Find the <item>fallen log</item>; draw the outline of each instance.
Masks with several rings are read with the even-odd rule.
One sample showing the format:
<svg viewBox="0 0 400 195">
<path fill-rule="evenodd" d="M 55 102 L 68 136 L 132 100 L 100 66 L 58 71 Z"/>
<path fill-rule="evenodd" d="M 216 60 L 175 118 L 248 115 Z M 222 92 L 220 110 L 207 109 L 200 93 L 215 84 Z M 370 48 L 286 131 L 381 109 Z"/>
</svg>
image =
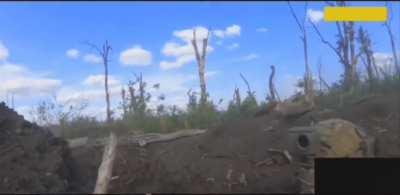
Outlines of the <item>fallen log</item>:
<svg viewBox="0 0 400 195">
<path fill-rule="evenodd" d="M 113 165 L 116 153 L 117 141 L 118 141 L 116 135 L 112 132 L 111 131 L 108 145 L 105 147 L 101 164 L 98 170 L 98 173 L 94 194 L 103 194 L 107 193 L 107 190 L 110 180 L 111 182 Z"/>
<path fill-rule="evenodd" d="M 162 142 L 169 141 L 184 137 L 198 135 L 206 132 L 206 130 L 200 129 L 192 129 L 190 130 L 184 130 L 171 133 L 167 134 L 154 134 L 150 136 L 137 137 L 132 140 L 134 144 L 136 141 L 140 146 L 144 146 L 150 143 Z"/>
<path fill-rule="evenodd" d="M 186 130 L 183 130 L 170 133 L 166 134 L 159 134 L 155 133 L 139 135 L 123 137 L 119 137 L 118 139 L 118 143 L 119 145 L 132 144 L 139 144 L 139 146 L 144 146 L 151 143 L 170 141 L 180 138 L 189 136 L 193 136 L 205 133 L 208 130 L 204 129 L 190 129 Z M 100 139 L 97 139 L 87 144 L 90 146 L 97 146 L 106 145 L 108 142 L 109 138 L 104 138 Z"/>
</svg>

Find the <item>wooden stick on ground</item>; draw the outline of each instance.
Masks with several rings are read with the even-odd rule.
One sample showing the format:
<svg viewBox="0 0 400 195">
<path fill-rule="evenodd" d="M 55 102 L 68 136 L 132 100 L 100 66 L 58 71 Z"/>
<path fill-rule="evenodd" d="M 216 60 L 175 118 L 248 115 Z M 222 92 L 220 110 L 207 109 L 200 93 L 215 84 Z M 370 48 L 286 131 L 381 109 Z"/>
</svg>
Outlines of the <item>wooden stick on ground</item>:
<svg viewBox="0 0 400 195">
<path fill-rule="evenodd" d="M 178 131 L 166 134 L 151 134 L 147 137 L 143 136 L 139 136 L 138 139 L 134 139 L 131 141 L 138 142 L 140 146 L 144 146 L 150 143 L 161 142 L 174 140 L 183 137 L 192 136 L 202 134 L 206 132 L 208 130 L 202 129 L 189 129 L 191 130 L 186 130 Z"/>
<path fill-rule="evenodd" d="M 109 142 L 106 146 L 103 154 L 103 158 L 101 164 L 99 168 L 98 173 L 96 184 L 94 192 L 96 194 L 103 194 L 107 193 L 107 188 L 112 176 L 112 172 L 114 160 L 115 159 L 117 143 L 117 139 L 116 135 L 112 132 L 111 131 Z"/>
<path fill-rule="evenodd" d="M 177 139 L 183 137 L 193 136 L 205 133 L 208 130 L 204 129 L 186 129 L 188 130 L 183 130 L 165 134 L 152 133 L 140 135 L 121 137 L 118 138 L 118 144 L 120 145 L 131 144 L 139 144 L 139 146 L 144 146 L 150 143 L 169 141 Z M 93 140 L 88 143 L 87 144 L 89 146 L 98 146 L 105 145 L 109 142 L 109 138 L 101 138 Z M 84 145 L 87 143 L 80 145 L 74 147 L 76 147 Z"/>
</svg>

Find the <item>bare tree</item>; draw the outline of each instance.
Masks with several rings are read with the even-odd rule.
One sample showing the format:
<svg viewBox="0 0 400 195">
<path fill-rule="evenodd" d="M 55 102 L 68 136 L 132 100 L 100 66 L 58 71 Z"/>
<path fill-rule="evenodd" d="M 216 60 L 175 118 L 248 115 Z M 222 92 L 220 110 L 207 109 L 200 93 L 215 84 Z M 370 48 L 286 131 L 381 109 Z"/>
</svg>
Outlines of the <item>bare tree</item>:
<svg viewBox="0 0 400 195">
<path fill-rule="evenodd" d="M 110 97 L 108 85 L 108 70 L 109 56 L 111 49 L 112 49 L 107 40 L 106 41 L 101 47 L 101 48 L 91 43 L 87 42 L 86 44 L 87 44 L 97 51 L 98 53 L 102 58 L 103 63 L 105 72 L 104 73 L 104 80 L 105 80 L 104 84 L 105 90 L 106 108 L 106 112 L 107 122 L 110 122 L 112 113 L 110 107 Z"/>
<path fill-rule="evenodd" d="M 305 67 L 304 86 L 305 98 L 306 102 L 310 104 L 310 105 L 314 105 L 314 100 L 313 83 L 312 74 L 309 66 L 308 57 L 308 48 L 307 33 L 305 25 L 307 14 L 306 16 L 307 10 L 308 5 L 306 1 L 304 8 L 304 15 L 302 23 L 297 16 L 294 10 L 289 1 L 288 2 L 288 3 L 291 13 L 295 20 L 301 33 L 300 37 L 302 41 L 303 45 L 304 57 Z"/>
<path fill-rule="evenodd" d="M 390 39 L 393 56 L 394 60 L 394 64 L 398 75 L 399 73 L 400 75 L 400 66 L 398 61 L 399 59 L 397 55 L 396 47 L 395 42 L 395 38 L 393 34 L 392 28 L 391 27 L 392 17 L 392 13 L 391 5 L 390 7 L 388 3 L 386 0 L 385 5 L 388 9 L 389 12 L 387 21 L 384 24 L 384 25 L 386 28 Z"/>
<path fill-rule="evenodd" d="M 354 22 L 350 21 L 349 22 L 343 21 L 345 22 L 336 22 L 337 34 L 338 39 L 336 43 L 338 47 L 336 47 L 331 43 L 325 39 L 317 27 L 313 22 L 310 22 L 317 34 L 320 38 L 322 42 L 332 49 L 339 58 L 340 63 L 344 66 L 344 86 L 345 90 L 351 90 L 356 83 L 357 79 L 357 66 L 358 60 L 360 53 L 356 54 L 355 47 L 355 39 Z M 338 1 L 335 6 L 346 6 L 346 2 L 342 1 Z M 334 3 L 328 3 L 329 5 L 334 6 Z"/>
<path fill-rule="evenodd" d="M 193 33 L 193 38 L 192 43 L 195 53 L 196 58 L 198 65 L 199 70 L 200 90 L 200 104 L 203 105 L 207 102 L 207 93 L 205 77 L 205 71 L 206 59 L 207 47 L 210 33 L 208 30 L 207 35 L 207 37 L 202 40 L 202 52 L 200 55 L 199 51 L 196 38 L 196 31 L 194 28 Z"/>
<path fill-rule="evenodd" d="M 247 87 L 247 93 L 249 97 L 255 97 L 255 92 L 251 90 L 251 88 L 249 83 L 245 77 L 240 73 L 240 75 L 242 79 L 245 83 Z"/>
<path fill-rule="evenodd" d="M 121 92 L 121 98 L 122 100 L 121 105 L 123 113 L 123 117 L 126 117 L 128 112 L 128 106 L 127 102 L 126 89 L 125 91 L 124 87 L 122 87 Z"/>
<path fill-rule="evenodd" d="M 378 76 L 378 72 L 373 55 L 372 45 L 371 40 L 367 31 L 361 27 L 360 26 L 358 33 L 358 39 L 360 46 L 360 52 L 363 54 L 359 57 L 365 66 L 367 71 L 367 75 L 370 86 L 371 87 L 373 86 L 373 82 Z"/>
<path fill-rule="evenodd" d="M 99 194 L 107 193 L 108 187 L 109 182 L 111 181 L 112 171 L 118 143 L 116 136 L 113 130 L 110 131 L 109 144 L 105 148 L 103 154 L 103 159 L 98 171 L 97 181 L 95 186 L 94 193 Z M 110 97 L 108 85 L 108 72 L 109 56 L 111 49 L 112 49 L 107 40 L 101 47 L 99 47 L 93 44 L 87 42 L 87 44 L 97 51 L 102 58 L 103 63 L 104 67 L 104 81 L 106 105 L 106 114 L 107 120 L 106 118 L 107 123 L 110 123 L 112 119 L 111 118 L 112 113 L 110 107 Z"/>
<path fill-rule="evenodd" d="M 150 99 L 151 98 L 151 94 L 147 92 L 146 93 L 146 89 L 147 83 L 143 81 L 143 77 L 141 72 L 139 76 L 135 74 L 136 79 L 136 83 L 138 83 L 138 93 L 139 91 L 137 102 L 137 110 L 135 110 L 140 116 L 144 116 L 146 112 L 147 108 L 147 103 Z"/>
<path fill-rule="evenodd" d="M 236 85 L 235 87 L 233 96 L 233 100 L 236 106 L 237 105 L 239 108 L 241 104 L 241 100 L 240 91 L 239 89 Z"/>
</svg>

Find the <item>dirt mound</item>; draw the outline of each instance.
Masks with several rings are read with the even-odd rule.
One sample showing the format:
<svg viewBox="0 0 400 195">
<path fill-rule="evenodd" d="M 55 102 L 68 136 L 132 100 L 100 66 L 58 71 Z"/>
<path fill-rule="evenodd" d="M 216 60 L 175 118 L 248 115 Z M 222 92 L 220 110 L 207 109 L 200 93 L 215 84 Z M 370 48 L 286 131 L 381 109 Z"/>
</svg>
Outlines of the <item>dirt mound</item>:
<svg viewBox="0 0 400 195">
<path fill-rule="evenodd" d="M 296 192 L 293 168 L 279 155 L 273 155 L 268 152 L 268 148 L 283 149 L 288 145 L 286 134 L 280 129 L 286 129 L 288 122 L 281 123 L 273 117 L 260 117 L 221 126 L 204 134 L 192 137 L 184 138 L 169 142 L 151 144 L 145 147 L 131 145 L 119 146 L 113 173 L 114 178 L 111 183 L 109 193 L 123 193 L 164 192 L 187 193 L 222 193 L 237 192 L 241 193 L 270 192 Z M 102 148 L 80 148 L 73 151 L 75 159 L 79 159 L 80 170 L 83 174 L 82 179 L 86 184 L 86 192 L 90 192 L 94 185 L 96 172 L 101 160 L 101 154 Z M 271 165 L 256 165 L 260 162 L 271 157 L 275 159 L 275 163 Z"/>
<path fill-rule="evenodd" d="M 392 94 L 387 94 L 384 96 L 370 96 L 356 103 L 351 107 L 342 112 L 343 117 L 362 127 L 368 134 L 376 138 L 376 157 L 400 157 L 400 93 L 395 92 Z"/>
<path fill-rule="evenodd" d="M 293 164 L 288 164 L 282 156 L 267 152 L 271 148 L 282 150 L 289 149 L 288 129 L 295 126 L 307 126 L 313 123 L 332 118 L 341 118 L 352 122 L 376 138 L 376 156 L 400 156 L 400 147 L 398 134 L 399 126 L 399 111 L 396 96 L 371 98 L 348 107 L 344 110 L 315 110 L 295 118 L 282 118 L 272 115 L 260 116 L 223 125 L 197 136 L 179 139 L 168 142 L 150 144 L 142 148 L 136 145 L 125 145 L 119 146 L 114 166 L 113 177 L 110 186 L 109 193 L 138 193 L 151 192 L 200 193 L 295 193 L 299 190 L 295 182 L 295 168 Z M 77 162 L 76 166 L 77 172 L 81 173 L 79 181 L 82 186 L 77 192 L 91 192 L 94 186 L 98 168 L 101 162 L 103 147 L 79 148 L 73 150 L 73 155 Z M 260 163 L 269 158 L 273 158 L 273 163 Z M 382 107 L 382 105 L 395 105 Z"/>
<path fill-rule="evenodd" d="M 4 103 L 0 103 L 0 168 L 0 193 L 52 193 L 67 192 L 69 184 L 69 168 L 66 163 L 69 155 L 67 146 L 65 141 L 54 137 L 47 131 L 39 127 L 35 124 L 31 124 L 13 110 L 8 108 Z"/>
</svg>

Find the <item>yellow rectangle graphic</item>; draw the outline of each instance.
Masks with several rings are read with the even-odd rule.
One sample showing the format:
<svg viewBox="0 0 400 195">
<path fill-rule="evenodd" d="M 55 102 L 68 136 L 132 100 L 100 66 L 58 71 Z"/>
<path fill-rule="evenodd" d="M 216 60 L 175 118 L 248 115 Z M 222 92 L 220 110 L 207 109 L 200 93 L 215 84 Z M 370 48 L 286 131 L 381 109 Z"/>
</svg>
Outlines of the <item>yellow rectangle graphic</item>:
<svg viewBox="0 0 400 195">
<path fill-rule="evenodd" d="M 364 22 L 385 22 L 387 19 L 388 15 L 388 11 L 386 7 L 325 7 L 324 12 L 324 20 L 327 22 L 345 21 Z"/>
</svg>

